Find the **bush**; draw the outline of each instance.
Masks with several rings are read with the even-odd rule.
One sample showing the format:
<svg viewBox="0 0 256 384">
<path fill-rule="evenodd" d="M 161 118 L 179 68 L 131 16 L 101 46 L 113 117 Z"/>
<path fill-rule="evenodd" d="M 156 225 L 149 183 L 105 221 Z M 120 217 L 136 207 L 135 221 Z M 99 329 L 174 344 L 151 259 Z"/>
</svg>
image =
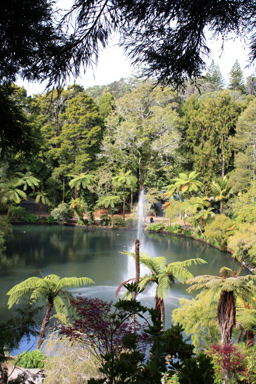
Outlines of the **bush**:
<svg viewBox="0 0 256 384">
<path fill-rule="evenodd" d="M 150 231 L 159 232 L 163 229 L 165 228 L 165 224 L 162 222 L 158 222 L 160 223 L 153 224 L 149 224 L 146 229 L 146 230 Z"/>
<path fill-rule="evenodd" d="M 72 340 L 68 337 L 58 337 L 55 333 L 51 333 L 48 339 L 44 343 L 44 349 L 46 353 L 50 358 L 46 360 L 45 366 L 45 370 L 47 373 L 44 384 L 75 384 L 88 383 L 88 379 L 91 377 L 100 377 L 99 369 L 100 365 L 89 345 L 84 345 L 78 341 Z"/>
<path fill-rule="evenodd" d="M 52 216 L 48 216 L 47 221 L 48 224 L 58 224 L 58 221 Z"/>
<path fill-rule="evenodd" d="M 15 362 L 19 367 L 28 368 L 38 368 L 43 369 L 44 367 L 44 362 L 46 358 L 46 356 L 39 350 L 34 350 L 36 351 L 31 351 L 29 352 L 25 351 L 17 356 L 15 360 Z"/>
<path fill-rule="evenodd" d="M 100 225 L 104 226 L 108 226 L 110 223 L 110 219 L 107 213 L 103 214 L 100 216 Z"/>
<path fill-rule="evenodd" d="M 173 225 L 169 225 L 164 229 L 168 232 L 173 233 L 180 233 L 182 232 L 182 228 L 180 224 L 175 224 Z"/>
<path fill-rule="evenodd" d="M 128 228 L 133 229 L 137 228 L 138 222 L 138 220 L 137 219 L 129 218 L 128 218 L 125 223 L 125 226 Z"/>
<path fill-rule="evenodd" d="M 27 223 L 36 223 L 38 220 L 37 216 L 35 214 L 27 213 L 27 211 L 23 217 L 23 221 Z"/>
<path fill-rule="evenodd" d="M 60 203 L 57 208 L 54 209 L 51 213 L 52 217 L 58 222 L 65 222 L 72 217 L 72 211 L 69 207 L 69 205 L 65 203 Z"/>
<path fill-rule="evenodd" d="M 114 217 L 114 226 L 120 227 L 124 227 L 126 226 L 126 222 L 124 221 L 122 217 Z"/>
<path fill-rule="evenodd" d="M 77 221 L 77 224 L 82 225 L 88 225 L 89 224 L 89 220 L 87 219 L 80 219 L 80 217 Z"/>
<path fill-rule="evenodd" d="M 205 236 L 212 244 L 216 245 L 222 248 L 220 249 L 226 250 L 227 246 L 227 242 L 228 238 L 231 234 L 230 230 L 234 226 L 234 222 L 228 217 L 224 214 L 218 214 L 220 215 L 216 215 L 214 221 L 209 224 L 205 227 Z"/>
<path fill-rule="evenodd" d="M 12 221 L 14 221 L 18 219 L 19 220 L 20 220 L 25 216 L 26 212 L 25 208 L 24 208 L 20 206 L 14 206 L 16 207 L 12 207 L 9 211 L 9 216 Z"/>
<path fill-rule="evenodd" d="M 183 231 L 183 234 L 186 236 L 192 236 L 192 232 L 190 230 L 186 229 Z"/>
</svg>

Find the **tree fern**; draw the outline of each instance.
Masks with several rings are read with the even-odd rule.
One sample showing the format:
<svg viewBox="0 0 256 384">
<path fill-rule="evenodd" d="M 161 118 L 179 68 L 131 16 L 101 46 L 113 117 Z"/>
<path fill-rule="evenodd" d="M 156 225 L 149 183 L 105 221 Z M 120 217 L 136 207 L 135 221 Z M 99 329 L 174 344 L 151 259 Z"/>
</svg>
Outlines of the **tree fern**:
<svg viewBox="0 0 256 384">
<path fill-rule="evenodd" d="M 29 294 L 32 302 L 36 301 L 44 297 L 47 301 L 47 310 L 43 320 L 37 347 L 41 346 L 45 333 L 46 326 L 48 325 L 52 308 L 54 306 L 57 313 L 68 315 L 67 305 L 65 304 L 64 300 L 69 301 L 72 297 L 71 293 L 63 288 L 75 287 L 95 283 L 91 279 L 84 277 L 78 278 L 74 277 L 66 278 L 61 278 L 54 273 L 43 278 L 35 277 L 29 278 L 13 287 L 7 294 L 9 296 L 8 307 L 11 308 L 14 304 L 19 302 L 25 295 Z"/>
<path fill-rule="evenodd" d="M 211 300 L 218 300 L 217 318 L 221 333 L 222 340 L 222 344 L 227 344 L 231 343 L 232 329 L 236 321 L 236 304 L 235 300 L 237 297 L 250 302 L 255 295 L 255 286 L 254 282 L 256 278 L 256 275 L 239 276 L 229 268 L 222 267 L 220 271 L 220 276 L 214 276 L 208 275 L 198 276 L 187 281 L 187 283 L 192 286 L 187 290 L 189 293 L 198 290 L 202 290 L 203 294 L 208 291 L 211 296 Z"/>
</svg>

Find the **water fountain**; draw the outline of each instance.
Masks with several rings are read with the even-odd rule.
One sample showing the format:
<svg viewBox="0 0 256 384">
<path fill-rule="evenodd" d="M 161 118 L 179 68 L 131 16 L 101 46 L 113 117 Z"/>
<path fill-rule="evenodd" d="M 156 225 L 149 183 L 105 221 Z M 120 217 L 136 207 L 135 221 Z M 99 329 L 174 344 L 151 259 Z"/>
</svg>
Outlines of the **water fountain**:
<svg viewBox="0 0 256 384">
<path fill-rule="evenodd" d="M 140 192 L 136 213 L 136 217 L 138 218 L 136 240 L 137 238 L 140 242 L 140 251 L 144 250 L 143 249 L 145 236 L 144 235 L 143 226 L 145 215 L 146 217 L 145 206 L 146 201 L 145 198 L 145 193 L 144 189 Z M 128 256 L 128 267 L 126 272 L 125 273 L 125 280 L 135 277 L 135 264 L 134 259 L 130 256 Z M 134 252 L 134 243 L 133 243 L 130 248 L 129 252 Z"/>
</svg>

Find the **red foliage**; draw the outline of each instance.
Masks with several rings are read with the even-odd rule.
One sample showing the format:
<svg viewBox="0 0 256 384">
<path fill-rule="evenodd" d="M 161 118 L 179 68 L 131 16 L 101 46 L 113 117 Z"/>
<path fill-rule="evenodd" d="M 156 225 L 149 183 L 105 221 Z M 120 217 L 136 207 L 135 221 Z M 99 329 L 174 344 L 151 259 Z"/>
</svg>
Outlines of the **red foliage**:
<svg viewBox="0 0 256 384">
<path fill-rule="evenodd" d="M 75 311 L 75 315 L 73 320 L 71 326 L 62 326 L 58 328 L 59 332 L 73 340 L 79 340 L 80 342 L 89 343 L 98 349 L 99 353 L 114 350 L 117 352 L 125 348 L 123 342 L 124 337 L 136 331 L 136 335 L 139 345 L 143 346 L 144 342 L 148 339 L 148 335 L 144 331 L 145 324 L 141 324 L 136 321 L 132 323 L 131 320 L 131 316 L 124 313 L 118 313 L 118 315 L 112 311 L 112 302 L 107 302 L 97 298 L 89 299 L 90 298 L 77 297 L 71 301 L 71 306 Z"/>
<path fill-rule="evenodd" d="M 209 352 L 210 356 L 212 356 L 216 354 L 220 356 L 222 361 L 222 367 L 225 371 L 238 374 L 245 374 L 247 369 L 247 367 L 246 356 L 241 353 L 235 345 L 229 344 L 222 346 L 218 344 L 214 344 L 210 346 L 210 350 Z"/>
</svg>

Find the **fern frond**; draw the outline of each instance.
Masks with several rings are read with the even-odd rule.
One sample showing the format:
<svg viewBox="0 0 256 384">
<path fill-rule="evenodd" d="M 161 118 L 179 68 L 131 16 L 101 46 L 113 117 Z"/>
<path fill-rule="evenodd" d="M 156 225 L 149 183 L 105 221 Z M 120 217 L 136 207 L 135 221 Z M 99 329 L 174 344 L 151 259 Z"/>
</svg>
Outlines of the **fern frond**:
<svg viewBox="0 0 256 384">
<path fill-rule="evenodd" d="M 69 288 L 83 286 L 90 284 L 95 284 L 95 283 L 92 279 L 85 277 L 78 278 L 76 277 L 71 277 L 67 278 L 68 277 L 60 279 L 56 287 L 56 290 L 60 290 L 64 288 Z"/>
<path fill-rule="evenodd" d="M 158 297 L 162 299 L 167 296 L 168 291 L 170 291 L 174 284 L 174 279 L 170 278 L 170 276 L 169 276 L 164 273 L 162 274 L 160 274 L 158 278 L 157 293 Z"/>
<path fill-rule="evenodd" d="M 67 317 L 69 313 L 68 310 L 67 306 L 64 302 L 62 298 L 59 296 L 57 296 L 54 300 L 54 306 L 57 314 L 62 314 L 66 316 Z"/>
<path fill-rule="evenodd" d="M 11 308 L 14 304 L 19 302 L 22 298 L 24 295 L 29 294 L 34 290 L 38 280 L 42 280 L 38 277 L 31 277 L 20 283 L 16 285 L 7 292 L 7 295 L 10 296 L 8 302 L 8 308 Z"/>
</svg>

